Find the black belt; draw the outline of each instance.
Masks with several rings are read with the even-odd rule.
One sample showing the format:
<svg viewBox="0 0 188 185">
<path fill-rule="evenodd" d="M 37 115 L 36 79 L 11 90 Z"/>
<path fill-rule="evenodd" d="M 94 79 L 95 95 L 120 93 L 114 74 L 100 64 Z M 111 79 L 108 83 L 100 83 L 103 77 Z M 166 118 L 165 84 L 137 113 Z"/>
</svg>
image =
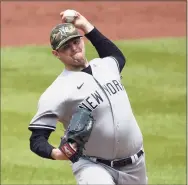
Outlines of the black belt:
<svg viewBox="0 0 188 185">
<path fill-rule="evenodd" d="M 121 167 L 126 166 L 126 165 L 135 163 L 142 154 L 144 153 L 143 150 L 140 150 L 139 152 L 132 156 L 124 159 L 116 160 L 113 161 L 101 159 L 97 158 L 96 161 L 107 165 L 111 167 Z"/>
</svg>

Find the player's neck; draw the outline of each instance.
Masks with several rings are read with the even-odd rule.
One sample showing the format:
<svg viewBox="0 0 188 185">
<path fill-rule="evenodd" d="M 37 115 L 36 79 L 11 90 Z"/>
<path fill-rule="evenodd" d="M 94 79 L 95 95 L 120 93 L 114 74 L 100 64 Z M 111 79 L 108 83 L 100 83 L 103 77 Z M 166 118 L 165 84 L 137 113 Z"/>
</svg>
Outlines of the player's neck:
<svg viewBox="0 0 188 185">
<path fill-rule="evenodd" d="M 69 71 L 79 71 L 83 70 L 83 69 L 88 67 L 89 65 L 88 61 L 86 60 L 84 65 L 82 66 L 77 66 L 69 65 L 65 65 L 65 69 Z"/>
</svg>

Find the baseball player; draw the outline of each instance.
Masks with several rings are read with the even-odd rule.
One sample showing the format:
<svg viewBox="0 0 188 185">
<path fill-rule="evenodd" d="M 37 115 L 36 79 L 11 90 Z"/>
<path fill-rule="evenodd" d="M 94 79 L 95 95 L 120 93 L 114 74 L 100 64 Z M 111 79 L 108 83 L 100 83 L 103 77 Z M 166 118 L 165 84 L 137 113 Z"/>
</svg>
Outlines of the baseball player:
<svg viewBox="0 0 188 185">
<path fill-rule="evenodd" d="M 62 23 L 54 27 L 51 32 L 50 41 L 53 55 L 63 63 L 65 67 L 61 74 L 55 80 L 45 91 L 41 96 L 38 103 L 38 109 L 36 114 L 31 121 L 29 125 L 29 129 L 32 133 L 30 139 L 30 149 L 35 153 L 41 157 L 54 160 L 70 160 L 71 162 L 73 173 L 78 184 L 107 184 L 111 185 L 128 184 L 147 184 L 147 180 L 142 133 L 133 114 L 129 100 L 125 89 L 121 82 L 121 72 L 125 64 L 125 57 L 115 44 L 107 38 L 81 14 L 77 11 L 73 23 L 67 23 L 63 12 L 60 13 Z M 63 124 L 65 131 L 64 135 L 61 139 L 59 147 L 52 146 L 48 141 L 50 135 L 56 128 L 56 124 L 58 121 Z M 92 43 L 98 53 L 99 57 L 89 61 L 85 58 L 85 47 L 83 37 L 78 30 L 81 30 L 86 38 Z"/>
</svg>

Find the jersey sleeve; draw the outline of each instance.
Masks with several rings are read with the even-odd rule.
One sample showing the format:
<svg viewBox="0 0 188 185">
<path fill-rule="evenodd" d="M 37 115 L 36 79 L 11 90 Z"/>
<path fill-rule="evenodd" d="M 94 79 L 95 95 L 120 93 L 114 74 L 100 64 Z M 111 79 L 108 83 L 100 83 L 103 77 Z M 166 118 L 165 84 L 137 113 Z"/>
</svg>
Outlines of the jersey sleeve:
<svg viewBox="0 0 188 185">
<path fill-rule="evenodd" d="M 116 58 L 112 56 L 108 56 L 110 57 L 106 57 L 101 59 L 102 58 L 97 58 L 91 61 L 91 64 L 92 66 L 97 65 L 103 66 L 104 70 L 108 70 L 116 75 L 120 77 L 120 71 L 119 64 Z"/>
<path fill-rule="evenodd" d="M 48 112 L 49 113 L 45 112 L 47 113 L 39 114 L 39 115 L 37 114 L 34 116 L 30 123 L 28 128 L 29 130 L 38 129 L 46 129 L 54 131 L 56 128 L 56 124 L 58 119 L 56 115 L 52 113 Z"/>
<path fill-rule="evenodd" d="M 108 66 L 109 64 L 109 68 L 113 71 L 118 74 L 121 72 L 120 66 L 118 61 L 115 57 L 111 56 L 110 57 L 106 57 L 105 60 L 108 60 L 106 62 Z"/>
<path fill-rule="evenodd" d="M 58 121 L 61 114 L 62 116 L 65 109 L 63 96 L 58 91 L 52 92 L 48 92 L 43 94 L 39 100 L 38 105 L 38 109 L 36 113 L 32 119 L 30 123 L 28 128 L 29 130 L 38 129 L 47 129 L 55 131 L 57 122 Z"/>
</svg>

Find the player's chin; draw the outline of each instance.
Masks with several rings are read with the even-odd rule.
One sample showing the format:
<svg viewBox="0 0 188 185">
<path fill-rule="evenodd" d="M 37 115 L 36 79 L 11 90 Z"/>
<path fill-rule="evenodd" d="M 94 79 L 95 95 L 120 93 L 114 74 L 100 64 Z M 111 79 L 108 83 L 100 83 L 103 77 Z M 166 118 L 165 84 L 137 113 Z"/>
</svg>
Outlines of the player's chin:
<svg viewBox="0 0 188 185">
<path fill-rule="evenodd" d="M 77 65 L 80 65 L 85 63 L 85 59 L 83 57 L 79 57 L 77 58 L 73 58 L 73 62 Z"/>
<path fill-rule="evenodd" d="M 79 66 L 84 66 L 85 64 L 85 60 L 83 59 L 77 60 L 79 59 L 75 60 L 74 61 L 74 65 Z"/>
<path fill-rule="evenodd" d="M 80 53 L 82 52 L 78 53 L 72 57 L 72 58 L 74 65 L 81 66 L 85 64 L 86 62 L 86 61 L 82 53 Z"/>
</svg>

